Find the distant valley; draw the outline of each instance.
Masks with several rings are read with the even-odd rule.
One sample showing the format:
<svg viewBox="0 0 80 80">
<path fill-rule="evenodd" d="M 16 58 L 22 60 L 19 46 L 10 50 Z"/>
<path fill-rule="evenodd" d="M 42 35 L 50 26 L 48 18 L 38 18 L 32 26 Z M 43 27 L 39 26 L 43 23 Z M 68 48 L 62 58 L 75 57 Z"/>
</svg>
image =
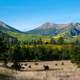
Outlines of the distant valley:
<svg viewBox="0 0 80 80">
<path fill-rule="evenodd" d="M 15 37 L 21 41 L 30 40 L 36 39 L 34 40 L 41 38 L 44 40 L 49 40 L 50 37 L 51 39 L 51 37 L 56 39 L 60 37 L 64 37 L 63 38 L 68 40 L 70 39 L 71 40 L 72 39 L 77 40 L 75 39 L 80 39 L 80 23 L 73 23 L 63 24 L 59 24 L 47 22 L 32 30 L 25 32 L 20 31 L 10 26 L 5 23 L 0 21 L 0 31 L 10 35 L 11 36 Z"/>
</svg>

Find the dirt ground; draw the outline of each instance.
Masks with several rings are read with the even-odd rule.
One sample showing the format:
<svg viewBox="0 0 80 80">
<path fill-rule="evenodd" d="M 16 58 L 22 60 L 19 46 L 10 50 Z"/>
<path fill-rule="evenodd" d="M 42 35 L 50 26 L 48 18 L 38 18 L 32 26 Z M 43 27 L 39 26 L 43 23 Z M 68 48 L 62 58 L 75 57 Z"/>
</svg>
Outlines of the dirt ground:
<svg viewBox="0 0 80 80">
<path fill-rule="evenodd" d="M 73 65 L 70 61 L 48 61 L 44 62 L 35 62 L 37 63 L 33 62 L 29 62 L 21 63 L 23 67 L 22 71 L 13 71 L 13 75 L 15 80 L 80 80 L 80 69 L 78 68 L 77 67 L 74 63 Z M 44 65 L 47 65 L 49 68 L 49 70 L 44 70 Z M 8 65 L 10 65 L 9 63 Z"/>
</svg>

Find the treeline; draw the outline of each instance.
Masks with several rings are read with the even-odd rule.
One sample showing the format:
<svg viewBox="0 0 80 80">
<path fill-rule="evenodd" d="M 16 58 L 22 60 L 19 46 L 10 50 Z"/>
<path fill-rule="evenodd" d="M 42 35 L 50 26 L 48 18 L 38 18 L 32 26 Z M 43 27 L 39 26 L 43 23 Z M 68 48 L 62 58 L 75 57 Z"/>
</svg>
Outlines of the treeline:
<svg viewBox="0 0 80 80">
<path fill-rule="evenodd" d="M 59 37 L 58 39 L 53 38 L 49 38 L 51 39 L 47 41 L 43 41 L 43 39 L 42 38 L 35 40 L 36 39 L 25 41 L 20 42 L 25 45 L 36 45 L 49 44 L 61 44 L 59 45 L 64 44 L 72 44 L 79 45 L 80 43 L 79 39 L 74 40 L 73 38 L 74 41 L 66 42 L 66 41 L 63 37 Z"/>
<path fill-rule="evenodd" d="M 11 36 L 6 33 L 5 33 L 1 31 L 0 32 L 0 41 L 4 43 L 5 44 L 7 45 L 5 46 L 9 46 L 7 47 L 15 45 L 16 43 L 16 45 L 20 43 L 17 39 L 17 38 Z M 1 46 L 1 45 L 0 44 L 0 46 Z"/>
<path fill-rule="evenodd" d="M 71 60 L 71 62 L 75 63 L 79 65 L 80 65 L 80 46 L 78 45 L 60 45 L 63 47 L 59 48 L 54 48 L 47 46 L 43 45 L 37 46 L 27 46 L 27 47 L 23 45 L 23 46 L 20 47 L 19 45 L 18 47 L 16 46 L 12 54 L 8 55 L 10 56 L 9 60 L 11 60 L 13 62 L 30 61 L 53 61 L 57 60 L 55 61 L 60 60 Z"/>
<path fill-rule="evenodd" d="M 73 45 L 60 45 L 63 47 L 59 48 L 52 48 L 48 46 L 42 45 L 38 46 L 26 46 L 28 47 L 24 46 L 20 47 L 21 46 L 15 47 L 14 52 L 12 55 L 12 59 L 15 60 L 19 60 L 17 61 L 21 60 L 19 61 L 23 60 L 22 61 L 26 60 L 30 61 L 30 60 L 34 61 L 38 61 L 38 60 L 42 61 L 55 60 L 73 60 L 73 61 L 77 60 L 79 58 L 80 58 L 80 53 L 79 55 L 80 51 L 80 46 L 78 45 L 79 46 Z M 76 60 L 76 55 L 77 57 L 77 58 Z"/>
<path fill-rule="evenodd" d="M 12 50 L 13 46 L 15 46 L 19 45 L 20 42 L 14 37 L 10 36 L 7 34 L 0 31 L 0 61 L 4 61 L 4 63 L 7 63 L 8 58 L 9 60 L 10 53 Z"/>
<path fill-rule="evenodd" d="M 70 60 L 75 63 L 80 64 L 80 46 L 78 45 L 59 45 L 63 47 L 58 48 L 55 48 L 44 45 L 30 46 L 21 45 L 17 45 L 11 48 L 7 49 L 6 48 L 5 46 L 4 49 L 4 50 L 6 50 L 2 52 L 2 56 L 0 54 L 0 60 L 1 58 L 4 62 L 5 63 L 10 62 L 10 61 L 14 63 L 16 62 L 29 61 L 48 61 L 63 60 Z M 3 52 L 5 52 L 5 54 L 3 54 Z M 53 45 L 54 47 L 56 46 L 54 45 Z"/>
<path fill-rule="evenodd" d="M 43 45 L 39 46 L 26 46 L 28 47 L 24 46 L 21 47 L 19 46 L 14 49 L 14 53 L 12 55 L 12 59 L 18 61 L 26 61 L 24 60 L 31 61 L 43 61 L 56 60 L 70 60 L 70 53 L 71 55 L 69 47 L 68 49 L 63 48 L 61 49 L 54 49 L 50 47 L 44 46 L 46 45 Z"/>
<path fill-rule="evenodd" d="M 52 47 L 51 47 L 42 43 L 44 42 L 40 39 L 37 44 L 41 44 L 39 45 L 35 45 L 35 42 L 34 45 L 30 45 L 20 44 L 20 43 L 16 38 L 12 37 L 11 37 L 3 33 L 0 33 L 0 35 L 3 35 L 4 34 L 4 36 L 0 36 L 0 59 L 2 62 L 3 60 L 5 64 L 6 64 L 11 61 L 11 62 L 16 63 L 14 62 L 29 61 L 42 61 L 57 60 L 70 60 L 75 63 L 80 64 L 80 45 L 72 44 L 65 45 L 64 42 L 63 38 L 61 37 L 58 41 L 59 46 L 62 46 L 59 48 L 52 48 L 56 46 L 57 45 L 52 45 Z M 51 40 L 51 44 L 55 44 L 54 40 L 52 38 Z"/>
</svg>

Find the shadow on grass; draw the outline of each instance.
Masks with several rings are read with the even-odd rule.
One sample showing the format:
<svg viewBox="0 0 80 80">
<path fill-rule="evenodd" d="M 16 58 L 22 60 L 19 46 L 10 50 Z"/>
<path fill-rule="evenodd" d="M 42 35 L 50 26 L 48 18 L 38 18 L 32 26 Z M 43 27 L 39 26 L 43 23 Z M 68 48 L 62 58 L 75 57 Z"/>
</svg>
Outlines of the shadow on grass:
<svg viewBox="0 0 80 80">
<path fill-rule="evenodd" d="M 0 74 L 0 80 L 15 80 L 17 79 L 11 76 L 4 75 Z"/>
</svg>

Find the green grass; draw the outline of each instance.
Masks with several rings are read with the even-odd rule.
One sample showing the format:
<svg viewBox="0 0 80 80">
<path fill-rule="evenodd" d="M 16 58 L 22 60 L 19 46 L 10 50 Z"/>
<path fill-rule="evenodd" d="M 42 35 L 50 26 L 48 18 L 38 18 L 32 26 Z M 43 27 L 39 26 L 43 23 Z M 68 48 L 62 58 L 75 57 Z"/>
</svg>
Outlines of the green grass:
<svg viewBox="0 0 80 80">
<path fill-rule="evenodd" d="M 70 36 L 65 33 L 61 33 L 55 36 L 50 36 L 36 35 L 28 34 L 22 33 L 8 32 L 7 31 L 8 34 L 14 37 L 15 37 L 20 41 L 26 41 L 37 40 L 41 38 L 44 42 L 49 42 L 51 37 L 52 37 L 56 40 L 60 39 L 59 38 L 59 37 L 63 37 L 66 44 L 67 43 L 71 43 L 77 40 L 77 39 L 80 40 L 80 35 L 76 36 Z"/>
<path fill-rule="evenodd" d="M 17 38 L 18 40 L 23 41 L 27 41 L 25 40 L 29 41 L 33 40 L 37 40 L 41 38 L 42 38 L 43 41 L 49 41 L 50 39 L 50 37 L 48 36 L 36 35 L 29 34 L 19 33 L 11 32 L 7 32 L 8 34 L 12 36 Z"/>
</svg>

